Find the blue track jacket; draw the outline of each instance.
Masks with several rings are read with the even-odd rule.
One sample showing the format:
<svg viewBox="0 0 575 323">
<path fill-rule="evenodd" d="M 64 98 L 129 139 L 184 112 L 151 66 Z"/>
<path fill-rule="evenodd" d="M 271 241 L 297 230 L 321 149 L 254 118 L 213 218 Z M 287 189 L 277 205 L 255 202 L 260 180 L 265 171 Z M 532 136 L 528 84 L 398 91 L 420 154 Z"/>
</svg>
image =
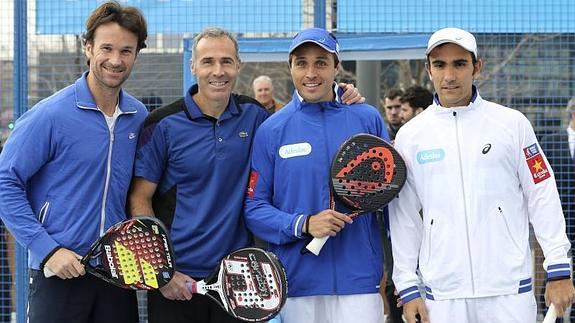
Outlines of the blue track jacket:
<svg viewBox="0 0 575 323">
<path fill-rule="evenodd" d="M 300 250 L 310 241 L 301 235 L 302 226 L 306 217 L 329 208 L 329 176 L 332 159 L 343 142 L 354 134 L 369 133 L 389 140 L 385 125 L 378 112 L 374 107 L 364 104 L 349 106 L 334 102 L 308 103 L 300 102 L 297 92 L 290 103 L 263 123 L 256 134 L 252 158 L 252 172 L 246 202 L 246 223 L 252 232 L 269 243 L 269 249 L 277 255 L 285 266 L 289 283 L 289 296 L 338 295 L 376 293 L 382 276 L 383 262 L 380 236 L 375 214 L 363 215 L 357 218 L 334 237 L 329 238 L 318 257 L 312 254 L 301 255 Z M 342 205 L 336 202 L 336 209 L 341 212 L 349 211 Z"/>
<path fill-rule="evenodd" d="M 88 86 L 85 74 L 76 82 L 38 103 L 18 120 L 15 129 L 7 141 L 0 159 L 0 216 L 21 245 L 29 249 L 29 268 L 38 269 L 47 256 L 59 246 L 72 250 L 81 255 L 87 253 L 91 244 L 109 227 L 126 218 L 125 205 L 131 178 L 139 131 L 147 114 L 145 106 L 124 91 L 120 92 L 119 107 L 122 112 L 117 119 L 113 133 L 110 132 L 103 114 L 97 107 Z"/>
</svg>

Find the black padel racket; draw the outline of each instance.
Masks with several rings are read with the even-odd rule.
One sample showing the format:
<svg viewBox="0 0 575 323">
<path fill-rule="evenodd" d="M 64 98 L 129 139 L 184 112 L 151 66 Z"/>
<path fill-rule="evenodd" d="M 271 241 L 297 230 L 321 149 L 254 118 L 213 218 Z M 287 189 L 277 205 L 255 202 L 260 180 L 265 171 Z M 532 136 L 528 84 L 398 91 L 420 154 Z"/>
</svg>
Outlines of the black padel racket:
<svg viewBox="0 0 575 323">
<path fill-rule="evenodd" d="M 274 254 L 258 248 L 243 248 L 233 252 L 223 259 L 220 264 L 208 278 L 200 281 L 186 283 L 191 292 L 206 295 L 217 302 L 230 315 L 241 320 L 252 322 L 263 322 L 269 320 L 277 315 L 281 309 L 287 297 L 287 281 L 284 267 Z"/>
<path fill-rule="evenodd" d="M 127 289 L 149 290 L 162 287 L 170 281 L 174 274 L 174 257 L 173 248 L 164 225 L 157 219 L 153 217 L 136 217 L 117 224 L 109 228 L 102 237 L 93 244 L 88 253 L 80 260 L 87 272 L 112 284 Z M 56 275 L 45 267 L 44 274 L 47 278 Z"/>
<path fill-rule="evenodd" d="M 404 160 L 391 145 L 379 137 L 368 134 L 357 134 L 345 141 L 337 152 L 332 162 L 330 176 L 331 195 L 330 200 L 330 208 L 335 209 L 334 196 L 345 203 L 353 211 L 348 215 L 352 218 L 365 213 L 373 212 L 383 207 L 396 197 L 406 181 L 407 172 Z M 329 236 L 314 238 L 305 248 L 317 256 Z"/>
</svg>

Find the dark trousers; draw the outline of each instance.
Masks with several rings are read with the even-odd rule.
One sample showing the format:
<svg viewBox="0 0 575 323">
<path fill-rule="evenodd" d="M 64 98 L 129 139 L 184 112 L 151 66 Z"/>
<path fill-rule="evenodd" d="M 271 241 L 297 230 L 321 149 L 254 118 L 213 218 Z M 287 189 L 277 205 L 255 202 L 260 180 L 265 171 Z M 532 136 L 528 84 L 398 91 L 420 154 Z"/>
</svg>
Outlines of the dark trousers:
<svg viewBox="0 0 575 323">
<path fill-rule="evenodd" d="M 40 270 L 30 270 L 30 283 L 28 303 L 28 309 L 29 323 L 61 323 L 65 322 L 84 323 L 138 323 L 138 317 L 137 301 L 135 291 L 121 288 L 111 285 L 89 274 L 73 279 L 61 279 L 55 276 L 46 279 Z"/>
<path fill-rule="evenodd" d="M 239 323 L 244 322 L 234 318 L 228 314 L 213 300 L 206 296 L 195 293 L 190 301 L 185 301 L 169 300 L 163 297 L 159 291 L 148 291 L 148 317 L 149 323 Z"/>
</svg>

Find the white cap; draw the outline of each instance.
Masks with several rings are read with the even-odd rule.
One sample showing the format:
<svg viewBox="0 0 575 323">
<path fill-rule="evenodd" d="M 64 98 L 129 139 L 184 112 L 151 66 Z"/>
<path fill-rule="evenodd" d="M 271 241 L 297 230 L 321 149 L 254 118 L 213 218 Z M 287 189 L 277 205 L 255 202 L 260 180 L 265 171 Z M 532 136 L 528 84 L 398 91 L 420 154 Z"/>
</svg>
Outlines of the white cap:
<svg viewBox="0 0 575 323">
<path fill-rule="evenodd" d="M 475 58 L 477 58 L 477 46 L 475 38 L 472 34 L 464 30 L 457 28 L 444 28 L 435 32 L 429 39 L 427 49 L 425 53 L 427 56 L 436 47 L 442 44 L 449 43 L 453 43 L 458 45 L 465 49 L 474 54 Z"/>
</svg>

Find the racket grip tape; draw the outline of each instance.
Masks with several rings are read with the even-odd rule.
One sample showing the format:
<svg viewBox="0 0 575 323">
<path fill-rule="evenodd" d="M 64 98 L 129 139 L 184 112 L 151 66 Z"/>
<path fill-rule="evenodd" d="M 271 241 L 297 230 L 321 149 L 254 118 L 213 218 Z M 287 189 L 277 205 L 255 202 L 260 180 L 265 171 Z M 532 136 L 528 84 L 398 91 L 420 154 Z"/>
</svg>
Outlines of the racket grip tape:
<svg viewBox="0 0 575 323">
<path fill-rule="evenodd" d="M 191 282 L 186 282 L 186 286 L 191 293 L 194 294 L 198 293 L 197 286 L 197 282 L 193 281 Z"/>
<path fill-rule="evenodd" d="M 556 321 L 557 317 L 557 313 L 554 305 L 552 304 L 551 304 L 548 309 L 547 313 L 542 323 L 553 323 Z"/>
<path fill-rule="evenodd" d="M 329 237 L 330 236 L 325 236 L 321 238 L 314 238 L 311 242 L 307 244 L 306 249 L 308 250 L 315 255 L 318 256 L 325 243 L 326 243 Z"/>
<path fill-rule="evenodd" d="M 45 277 L 48 278 L 55 276 L 56 274 L 46 267 L 44 267 L 43 272 Z"/>
</svg>

